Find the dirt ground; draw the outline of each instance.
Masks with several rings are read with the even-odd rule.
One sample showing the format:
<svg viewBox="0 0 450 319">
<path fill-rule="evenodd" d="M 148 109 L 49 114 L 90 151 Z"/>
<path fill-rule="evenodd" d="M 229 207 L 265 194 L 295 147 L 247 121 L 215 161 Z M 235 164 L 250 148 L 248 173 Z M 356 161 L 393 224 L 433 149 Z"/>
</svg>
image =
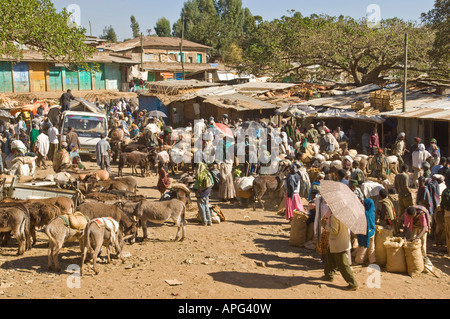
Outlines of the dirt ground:
<svg viewBox="0 0 450 319">
<path fill-rule="evenodd" d="M 123 246 L 127 257 L 124 264 L 114 259 L 112 264 L 100 263 L 100 275 L 95 275 L 91 269 L 81 279 L 70 271 L 80 263 L 80 251 L 77 244 L 67 244 L 60 256 L 61 266 L 65 271 L 58 273 L 47 271 L 47 239 L 45 233 L 39 232 L 37 245 L 22 256 L 16 256 L 17 248 L 15 239 L 0 250 L 0 299 L 164 299 L 269 299 L 447 299 L 450 295 L 450 258 L 435 247 L 430 247 L 430 256 L 436 275 L 424 274 L 412 278 L 405 274 L 388 273 L 382 269 L 380 273 L 374 273 L 371 267 L 352 266 L 361 289 L 354 292 L 343 291 L 346 283 L 338 273 L 333 283 L 322 281 L 323 264 L 315 251 L 289 246 L 290 226 L 283 216 L 278 215 L 275 209 L 264 211 L 260 209 L 242 208 L 237 205 L 221 205 L 227 221 L 209 227 L 199 225 L 196 221 L 196 211 L 188 211 L 187 220 L 186 239 L 182 242 L 173 242 L 177 229 L 170 223 L 149 228 L 151 241 Z M 156 177 L 138 178 L 138 193 L 146 195 L 150 200 L 157 200 L 159 194 L 156 188 Z M 38 170 L 38 176 L 42 177 L 52 173 L 52 169 Z M 95 162 L 85 162 L 88 168 L 96 169 Z M 132 169 L 124 169 L 125 175 L 130 174 Z M 117 166 L 113 165 L 113 174 L 117 174 Z M 214 193 L 212 203 L 217 203 Z"/>
</svg>

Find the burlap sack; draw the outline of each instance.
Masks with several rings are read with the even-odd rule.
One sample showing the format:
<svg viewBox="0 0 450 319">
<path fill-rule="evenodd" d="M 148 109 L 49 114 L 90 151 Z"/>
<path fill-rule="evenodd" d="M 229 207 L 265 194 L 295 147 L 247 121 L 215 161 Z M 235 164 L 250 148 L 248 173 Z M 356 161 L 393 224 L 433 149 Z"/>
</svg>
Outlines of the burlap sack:
<svg viewBox="0 0 450 319">
<path fill-rule="evenodd" d="M 419 274 L 423 272 L 425 268 L 424 261 L 421 249 L 421 240 L 419 239 L 414 241 L 408 241 L 404 243 L 404 248 L 406 261 L 407 271 L 411 277 Z"/>
<path fill-rule="evenodd" d="M 88 218 L 80 212 L 74 212 L 73 214 L 67 215 L 70 223 L 71 228 L 78 230 L 84 230 L 88 222 Z"/>
<path fill-rule="evenodd" d="M 308 215 L 302 212 L 295 210 L 294 211 L 294 216 L 292 220 L 291 227 L 289 243 L 290 246 L 299 247 L 303 247 L 307 240 L 307 229 L 306 220 L 308 219 Z"/>
<path fill-rule="evenodd" d="M 379 266 L 384 267 L 386 266 L 387 258 L 386 248 L 384 244 L 388 237 L 389 238 L 393 236 L 393 230 L 391 229 L 385 229 L 384 227 L 380 226 L 376 226 L 375 237 L 375 248 L 376 262 Z"/>
<path fill-rule="evenodd" d="M 389 238 L 385 241 L 384 245 L 386 249 L 387 258 L 386 265 L 386 271 L 394 273 L 406 273 L 407 271 L 406 261 L 404 247 L 404 238 L 395 237 L 393 238 Z"/>
</svg>

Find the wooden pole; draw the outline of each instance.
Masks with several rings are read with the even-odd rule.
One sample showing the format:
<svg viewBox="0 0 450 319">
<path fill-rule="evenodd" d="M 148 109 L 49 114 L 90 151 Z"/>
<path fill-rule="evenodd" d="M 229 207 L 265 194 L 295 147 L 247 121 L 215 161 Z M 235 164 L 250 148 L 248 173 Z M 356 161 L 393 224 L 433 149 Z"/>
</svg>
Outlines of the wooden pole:
<svg viewBox="0 0 450 319">
<path fill-rule="evenodd" d="M 182 23 L 182 33 L 180 45 L 180 49 L 181 57 L 180 56 L 181 61 L 183 77 L 183 80 L 185 80 L 185 70 L 184 66 L 183 51 L 183 46 L 184 30 L 185 18 L 183 14 Z"/>
<path fill-rule="evenodd" d="M 141 33 L 141 72 L 145 71 L 144 70 L 143 63 L 144 65 L 144 53 L 143 38 L 143 33 Z"/>
<path fill-rule="evenodd" d="M 406 106 L 407 86 L 407 78 L 408 66 L 407 68 L 408 62 L 408 35 L 406 32 L 405 36 L 404 55 L 404 75 L 403 94 L 403 108 L 402 113 L 406 112 Z"/>
</svg>

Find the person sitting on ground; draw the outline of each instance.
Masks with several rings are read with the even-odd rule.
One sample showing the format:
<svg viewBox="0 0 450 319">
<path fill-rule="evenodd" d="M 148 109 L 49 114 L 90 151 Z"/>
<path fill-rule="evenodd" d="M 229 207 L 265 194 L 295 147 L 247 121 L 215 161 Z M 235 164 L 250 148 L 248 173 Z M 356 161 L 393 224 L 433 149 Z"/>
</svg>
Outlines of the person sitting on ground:
<svg viewBox="0 0 450 319">
<path fill-rule="evenodd" d="M 70 156 L 71 163 L 73 164 L 74 168 L 78 168 L 84 170 L 86 169 L 84 165 L 82 163 L 81 158 L 79 154 L 77 146 L 76 147 L 75 143 L 72 143 L 69 147 L 70 151 L 71 150 L 69 154 Z"/>
<path fill-rule="evenodd" d="M 67 142 L 63 142 L 60 144 L 60 148 L 54 155 L 53 164 L 53 168 L 56 173 L 62 172 L 68 170 L 72 169 L 72 164 L 70 158 L 70 156 L 67 150 L 68 146 Z"/>
</svg>

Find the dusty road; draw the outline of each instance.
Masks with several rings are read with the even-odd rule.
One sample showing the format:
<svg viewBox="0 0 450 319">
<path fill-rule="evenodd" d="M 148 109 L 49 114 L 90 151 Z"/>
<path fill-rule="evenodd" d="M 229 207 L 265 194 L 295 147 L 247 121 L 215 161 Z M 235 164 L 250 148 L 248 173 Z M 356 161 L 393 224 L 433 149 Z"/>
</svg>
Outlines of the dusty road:
<svg viewBox="0 0 450 319">
<path fill-rule="evenodd" d="M 313 251 L 289 246 L 290 224 L 274 211 L 244 209 L 234 205 L 221 205 L 227 221 L 210 227 L 200 226 L 196 221 L 196 211 L 189 211 L 185 242 L 171 242 L 177 231 L 170 223 L 149 228 L 151 241 L 124 246 L 127 257 L 125 264 L 115 260 L 113 264 L 100 263 L 100 274 L 95 276 L 91 270 L 80 279 L 67 270 L 59 274 L 47 270 L 47 239 L 45 233 L 39 232 L 37 245 L 22 256 L 16 256 L 16 240 L 0 250 L 0 299 L 178 299 L 356 299 L 447 299 L 450 295 L 450 259 L 430 246 L 430 257 L 438 277 L 427 273 L 411 279 L 407 274 L 395 274 L 382 271 L 376 281 L 371 268 L 353 267 L 360 289 L 355 292 L 342 291 L 346 284 L 339 274 L 333 283 L 322 282 L 323 268 L 319 256 Z M 78 265 L 80 261 L 79 247 L 74 243 L 66 246 L 61 255 L 61 265 L 64 270 Z M 159 197 L 155 177 L 147 178 L 137 178 L 139 186 L 138 193 L 155 200 Z M 52 169 L 38 172 L 39 176 L 51 175 Z M 89 168 L 96 168 L 93 162 L 85 162 Z M 131 169 L 124 169 L 125 175 L 130 174 Z M 113 173 L 117 175 L 117 167 L 113 166 Z M 216 204 L 215 193 L 212 202 Z"/>
</svg>

